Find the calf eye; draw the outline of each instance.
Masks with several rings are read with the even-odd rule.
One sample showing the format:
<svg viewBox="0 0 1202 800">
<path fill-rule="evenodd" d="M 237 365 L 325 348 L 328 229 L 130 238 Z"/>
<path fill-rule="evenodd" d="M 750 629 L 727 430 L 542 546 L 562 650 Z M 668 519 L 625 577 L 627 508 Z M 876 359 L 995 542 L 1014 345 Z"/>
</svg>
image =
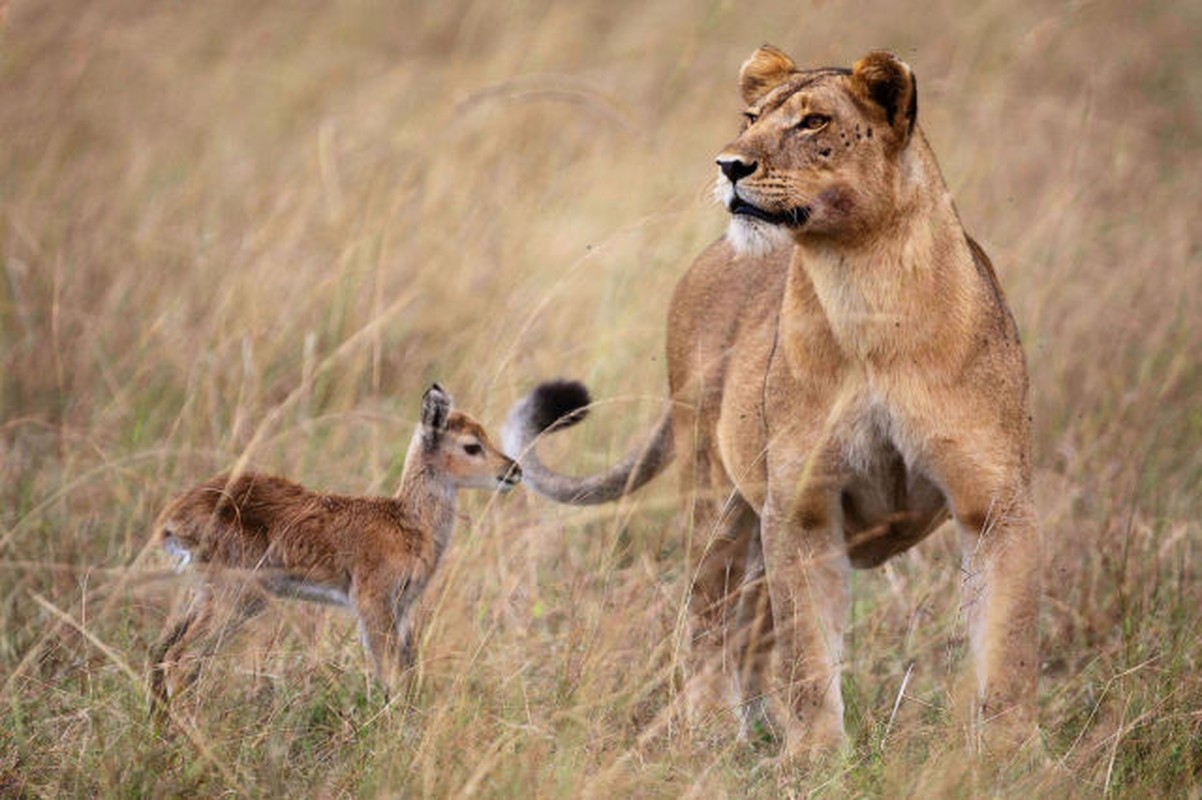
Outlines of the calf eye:
<svg viewBox="0 0 1202 800">
<path fill-rule="evenodd" d="M 465 453 L 474 456 L 478 456 L 483 454 L 483 447 L 477 443 L 468 443 L 470 444 L 465 444 L 463 448 Z"/>
</svg>

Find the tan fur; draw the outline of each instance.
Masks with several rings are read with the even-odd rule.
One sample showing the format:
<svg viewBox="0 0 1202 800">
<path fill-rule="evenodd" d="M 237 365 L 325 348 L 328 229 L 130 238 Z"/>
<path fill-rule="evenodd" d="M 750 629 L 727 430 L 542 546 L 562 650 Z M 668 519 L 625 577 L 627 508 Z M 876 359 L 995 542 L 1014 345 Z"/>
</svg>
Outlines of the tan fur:
<svg viewBox="0 0 1202 800">
<path fill-rule="evenodd" d="M 392 498 L 319 494 L 281 477 L 257 474 L 216 477 L 179 495 L 161 514 L 153 535 L 179 561 L 180 569 L 194 563 L 204 578 L 188 610 L 170 622 L 152 652 L 150 680 L 155 713 L 165 713 L 169 698 L 194 680 L 199 661 L 187 664 L 187 652 L 210 656 L 238 627 L 263 609 L 268 593 L 349 607 L 357 616 L 362 640 L 377 677 L 386 689 L 413 660 L 412 611 L 448 544 L 455 521 L 455 490 L 464 487 L 506 490 L 520 481 L 520 468 L 494 446 L 485 430 L 467 414 L 451 409 L 451 399 L 435 385 L 424 396 L 422 422 L 411 440 L 398 490 Z M 187 666 L 181 679 L 175 670 Z"/>
<path fill-rule="evenodd" d="M 908 66 L 887 53 L 870 53 L 850 70 L 799 70 L 776 49 L 761 49 L 745 64 L 741 80 L 748 123 L 719 156 L 721 195 L 732 211 L 731 235 L 706 250 L 678 284 L 668 312 L 668 356 L 672 409 L 642 461 L 663 465 L 674 442 L 686 491 L 694 499 L 692 637 L 698 673 L 730 671 L 745 726 L 767 723 L 766 696 L 783 702 L 787 756 L 826 752 L 845 742 L 839 675 L 849 604 L 849 569 L 877 565 L 929 535 L 951 513 L 961 532 L 965 608 L 979 692 L 978 718 L 991 742 L 1010 747 L 1034 732 L 1040 549 L 1030 495 L 1027 375 L 1017 332 L 986 254 L 965 232 L 916 117 L 916 84 Z M 533 458 L 528 484 L 562 500 L 583 480 L 554 473 Z M 628 464 L 603 476 L 609 487 L 632 486 Z M 506 440 L 512 454 L 531 448 L 533 435 Z M 765 661 L 770 649 L 778 656 L 774 685 L 768 685 Z M 531 430 L 512 416 L 506 430 Z M 758 248 L 786 237 L 784 248 Z"/>
</svg>

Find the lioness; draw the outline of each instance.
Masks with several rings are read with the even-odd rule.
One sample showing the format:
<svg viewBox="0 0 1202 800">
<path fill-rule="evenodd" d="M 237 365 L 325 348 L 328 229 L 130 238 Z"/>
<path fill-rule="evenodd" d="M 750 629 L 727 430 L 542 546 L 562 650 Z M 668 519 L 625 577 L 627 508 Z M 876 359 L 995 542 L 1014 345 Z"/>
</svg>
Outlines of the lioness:
<svg viewBox="0 0 1202 800">
<path fill-rule="evenodd" d="M 597 503 L 621 497 L 658 473 L 678 450 L 686 495 L 694 499 L 691 616 L 694 668 L 714 673 L 733 663 L 732 678 L 744 727 L 768 720 L 765 698 L 772 694 L 785 703 L 785 756 L 813 756 L 845 742 L 839 673 L 849 606 L 849 570 L 874 566 L 918 543 L 951 514 L 959 528 L 963 559 L 963 598 L 979 694 L 977 711 L 988 742 L 1015 745 L 1034 732 L 1040 549 L 1030 495 L 1028 380 L 1017 330 L 986 253 L 965 232 L 917 118 L 916 81 L 909 66 L 886 52 L 871 52 L 849 69 L 801 70 L 781 51 L 765 45 L 741 67 L 744 128 L 717 158 L 721 195 L 732 216 L 727 236 L 704 251 L 675 289 L 667 319 L 671 406 L 646 445 L 603 474 L 580 478 L 557 474 L 539 461 L 531 445 L 544 428 L 578 421 L 589 398 L 579 383 L 546 383 L 514 406 L 505 429 L 507 452 L 519 456 L 530 486 L 562 503 Z M 776 647 L 775 688 L 765 687 L 765 654 Z"/>
</svg>

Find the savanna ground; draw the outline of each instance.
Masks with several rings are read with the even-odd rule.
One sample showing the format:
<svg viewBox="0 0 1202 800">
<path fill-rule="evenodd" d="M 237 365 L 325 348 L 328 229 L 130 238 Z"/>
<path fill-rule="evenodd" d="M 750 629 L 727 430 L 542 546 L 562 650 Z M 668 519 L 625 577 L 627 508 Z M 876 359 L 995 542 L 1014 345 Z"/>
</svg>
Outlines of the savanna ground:
<svg viewBox="0 0 1202 800">
<path fill-rule="evenodd" d="M 444 3 L 0 2 L 0 796 L 180 795 L 847 796 L 1198 797 L 1202 791 L 1202 355 L 1202 48 L 1202 5 L 1195 2 L 695 2 L 632 3 L 453 0 Z M 667 296 L 692 257 L 724 229 L 724 212 L 709 201 L 713 156 L 738 128 L 737 67 L 765 40 L 807 63 L 847 65 L 870 48 L 893 48 L 917 70 L 923 123 L 970 231 L 990 250 L 1023 333 L 1033 381 L 1035 479 L 1046 556 L 1040 700 L 1044 756 L 994 773 L 968 759 L 966 670 L 954 535 L 944 531 L 879 571 L 858 574 L 844 681 L 853 753 L 809 775 L 763 764 L 772 749 L 737 743 L 722 713 L 686 724 L 673 687 L 687 577 L 678 491 L 670 475 L 618 507 L 572 511 L 527 494 L 470 498 L 430 609 L 415 694 L 389 708 L 371 686 L 351 620 L 343 613 L 285 604 L 211 661 L 168 734 L 151 729 L 142 677 L 150 641 L 186 588 L 145 545 L 149 523 L 173 492 L 243 460 L 331 491 L 390 493 L 426 384 L 437 379 L 491 425 L 539 378 L 583 377 L 602 401 L 592 421 L 550 448 L 554 462 L 586 471 L 613 460 L 657 414 L 665 384 L 661 357 Z"/>
</svg>

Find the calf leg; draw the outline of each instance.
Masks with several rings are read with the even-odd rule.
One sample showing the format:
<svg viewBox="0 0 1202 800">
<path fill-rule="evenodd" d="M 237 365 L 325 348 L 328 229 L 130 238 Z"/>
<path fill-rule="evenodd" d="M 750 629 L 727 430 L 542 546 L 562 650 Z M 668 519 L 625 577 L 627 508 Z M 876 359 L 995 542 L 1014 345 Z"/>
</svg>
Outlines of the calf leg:
<svg viewBox="0 0 1202 800">
<path fill-rule="evenodd" d="M 182 692 L 196 681 L 203 662 L 217 651 L 223 643 L 234 637 L 242 626 L 265 608 L 265 600 L 260 589 L 241 586 L 225 590 L 233 596 L 218 596 L 226 594 L 209 585 L 195 591 L 185 611 L 170 622 L 151 652 L 150 685 L 152 716 L 161 719 L 166 715 L 170 699 Z"/>
<path fill-rule="evenodd" d="M 358 617 L 360 636 L 377 680 L 387 693 L 394 689 L 400 673 L 410 668 L 414 662 L 414 653 L 411 618 L 412 606 L 420 590 L 408 580 L 396 578 L 400 570 L 381 570 L 357 577 L 352 587 L 351 599 Z"/>
</svg>

